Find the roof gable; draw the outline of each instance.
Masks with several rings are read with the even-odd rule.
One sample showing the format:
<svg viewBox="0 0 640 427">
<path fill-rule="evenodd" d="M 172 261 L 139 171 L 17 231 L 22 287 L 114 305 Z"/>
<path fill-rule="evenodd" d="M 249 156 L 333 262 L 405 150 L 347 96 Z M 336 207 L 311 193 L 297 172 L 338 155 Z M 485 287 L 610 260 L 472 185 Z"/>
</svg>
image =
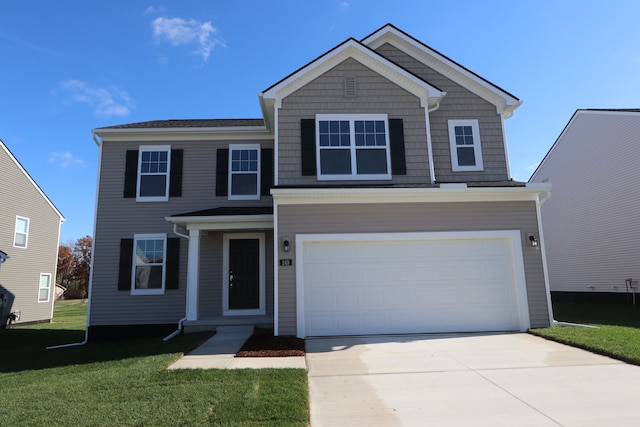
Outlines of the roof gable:
<svg viewBox="0 0 640 427">
<path fill-rule="evenodd" d="M 516 108 L 522 104 L 521 100 L 437 51 L 399 29 L 391 24 L 387 24 L 362 40 L 361 42 L 370 48 L 375 49 L 387 43 L 399 49 L 415 59 L 469 90 L 475 94 L 496 106 L 497 113 L 507 117 L 511 116 Z"/>
<path fill-rule="evenodd" d="M 6 152 L 8 156 L 14 163 L 20 171 L 39 193 L 42 197 L 51 207 L 60 218 L 61 222 L 65 220 L 64 216 L 61 213 L 46 195 L 25 169 L 0 138 L 0 149 Z"/>
</svg>

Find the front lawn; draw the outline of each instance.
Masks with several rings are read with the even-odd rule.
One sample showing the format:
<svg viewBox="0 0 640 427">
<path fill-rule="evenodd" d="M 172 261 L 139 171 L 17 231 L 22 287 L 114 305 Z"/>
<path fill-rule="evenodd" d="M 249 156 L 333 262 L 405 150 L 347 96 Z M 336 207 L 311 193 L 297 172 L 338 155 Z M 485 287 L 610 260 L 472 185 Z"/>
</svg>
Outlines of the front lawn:
<svg viewBox="0 0 640 427">
<path fill-rule="evenodd" d="M 555 320 L 597 326 L 597 329 L 556 326 L 551 328 L 535 329 L 530 333 L 550 339 L 605 355 L 634 364 L 640 365 L 640 306 L 612 304 L 560 303 L 553 304 Z"/>
<path fill-rule="evenodd" d="M 109 426 L 119 425 L 158 426 L 242 425 L 305 426 L 308 422 L 308 397 L 306 371 L 292 369 L 238 370 L 164 370 L 168 365 L 207 339 L 211 334 L 181 335 L 166 343 L 159 339 L 141 339 L 46 350 L 46 346 L 82 341 L 84 337 L 84 322 L 78 319 L 87 309 L 76 301 L 57 302 L 53 324 L 0 330 L 0 384 L 4 385 L 0 398 L 2 425 L 76 425 Z"/>
</svg>

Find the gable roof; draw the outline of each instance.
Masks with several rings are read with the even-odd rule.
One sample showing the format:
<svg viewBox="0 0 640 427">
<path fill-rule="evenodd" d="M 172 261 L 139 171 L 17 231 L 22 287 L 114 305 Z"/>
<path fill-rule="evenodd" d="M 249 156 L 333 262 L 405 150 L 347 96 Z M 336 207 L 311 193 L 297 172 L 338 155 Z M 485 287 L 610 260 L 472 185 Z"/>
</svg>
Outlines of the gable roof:
<svg viewBox="0 0 640 427">
<path fill-rule="evenodd" d="M 110 126 L 94 129 L 98 131 L 109 129 L 161 129 L 184 128 L 218 128 L 241 127 L 264 127 L 264 120 L 260 118 L 252 119 L 180 119 L 158 120 L 148 121 Z"/>
<path fill-rule="evenodd" d="M 44 192 L 26 170 L 9 149 L 0 138 L 0 149 L 2 149 L 7 153 L 9 157 L 15 164 L 28 180 L 40 194 L 43 198 L 52 208 L 60 218 L 60 222 L 64 222 L 65 218 L 57 208 L 46 195 Z"/>
<path fill-rule="evenodd" d="M 407 70 L 392 62 L 357 40 L 350 38 L 266 89 L 259 94 L 263 114 L 268 125 L 274 122 L 273 107 L 278 106 L 282 99 L 331 69 L 347 59 L 351 58 L 392 81 L 409 92 L 420 98 L 422 106 L 426 108 L 436 106 L 446 93 Z"/>
<path fill-rule="evenodd" d="M 523 103 L 518 98 L 451 59 L 391 24 L 387 24 L 360 41 L 372 49 L 376 49 L 384 44 L 388 43 L 448 78 L 466 88 L 480 97 L 495 105 L 498 113 L 506 118 L 512 115 L 514 110 Z"/>
</svg>

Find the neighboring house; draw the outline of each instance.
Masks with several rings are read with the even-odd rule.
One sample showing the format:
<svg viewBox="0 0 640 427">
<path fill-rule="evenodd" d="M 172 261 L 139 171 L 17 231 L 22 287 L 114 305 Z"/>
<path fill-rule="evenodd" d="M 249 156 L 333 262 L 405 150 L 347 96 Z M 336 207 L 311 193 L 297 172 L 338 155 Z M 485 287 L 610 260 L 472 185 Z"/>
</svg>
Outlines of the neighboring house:
<svg viewBox="0 0 640 427">
<path fill-rule="evenodd" d="M 531 185 L 510 180 L 503 122 L 522 101 L 389 24 L 360 41 L 349 39 L 258 94 L 263 118 L 234 120 L 162 120 L 93 129 L 101 153 L 88 327 L 90 341 L 115 335 L 174 331 L 179 323 L 187 330 L 209 329 L 228 324 L 274 325 L 275 335 L 318 336 L 360 334 L 435 332 L 508 331 L 549 326 L 552 319 L 538 221 L 539 199 L 550 191 L 550 185 Z"/>
<path fill-rule="evenodd" d="M 640 193 L 638 189 L 638 173 L 635 162 L 640 158 L 640 109 L 581 109 L 576 111 L 530 179 L 531 183 L 552 183 L 555 195 L 545 203 L 541 211 L 544 225 L 550 287 L 554 300 L 587 299 L 605 301 L 632 301 L 640 279 L 640 227 L 638 221 L 640 210 Z"/>
<path fill-rule="evenodd" d="M 54 294 L 60 226 L 65 219 L 62 215 L 0 139 L 0 247 L 9 257 L 0 269 L 0 294 L 4 294 L 4 302 L 0 301 L 0 328 L 10 322 L 23 324 L 49 322 L 53 316 Z"/>
</svg>

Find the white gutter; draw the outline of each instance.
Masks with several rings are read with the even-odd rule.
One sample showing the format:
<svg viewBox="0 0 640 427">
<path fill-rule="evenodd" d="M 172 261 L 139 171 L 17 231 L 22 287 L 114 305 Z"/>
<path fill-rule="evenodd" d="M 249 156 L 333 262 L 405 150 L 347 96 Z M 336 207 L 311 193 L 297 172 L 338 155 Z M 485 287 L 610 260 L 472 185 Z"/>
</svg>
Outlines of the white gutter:
<svg viewBox="0 0 640 427">
<path fill-rule="evenodd" d="M 188 309 L 188 305 L 185 305 L 185 317 L 181 318 L 178 322 L 178 328 L 173 332 L 167 336 L 163 338 L 164 343 L 165 342 L 170 340 L 182 332 L 183 326 L 183 322 L 187 320 L 186 311 Z M 188 240 L 190 239 L 190 236 L 182 233 L 178 232 L 177 228 L 177 224 L 173 224 L 173 233 Z"/>
</svg>

